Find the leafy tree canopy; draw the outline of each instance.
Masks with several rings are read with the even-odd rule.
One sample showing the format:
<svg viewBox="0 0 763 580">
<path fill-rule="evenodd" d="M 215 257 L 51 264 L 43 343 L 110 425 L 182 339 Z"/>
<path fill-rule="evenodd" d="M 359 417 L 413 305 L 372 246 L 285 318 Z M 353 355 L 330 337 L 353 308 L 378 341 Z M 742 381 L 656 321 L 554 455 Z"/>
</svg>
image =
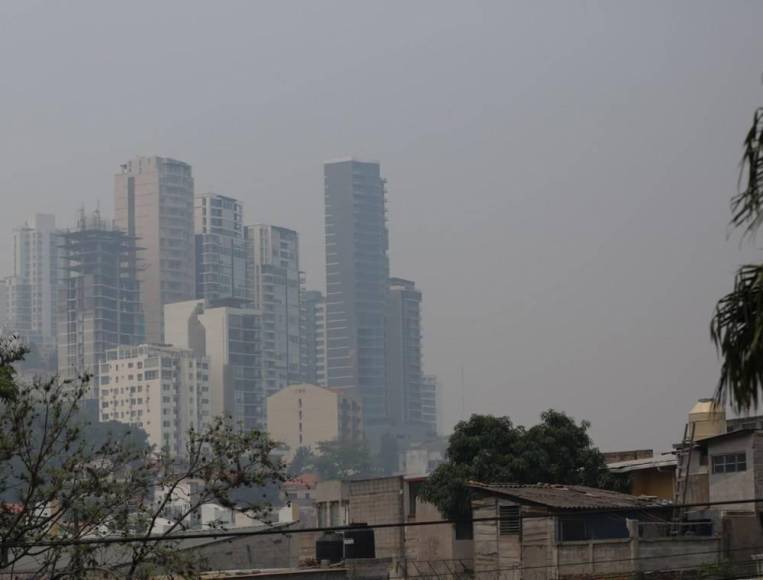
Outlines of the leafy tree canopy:
<svg viewBox="0 0 763 580">
<path fill-rule="evenodd" d="M 282 479 L 281 466 L 270 458 L 273 444 L 261 431 L 241 432 L 226 418 L 215 419 L 201 432 L 189 432 L 186 453 L 181 457 L 171 457 L 148 447 L 139 432 L 112 425 L 88 426 L 80 406 L 88 389 L 87 378 L 62 383 L 55 379 L 23 384 L 16 379 L 13 365 L 22 359 L 26 350 L 10 340 L 0 340 L 0 538 L 0 575 L 28 575 L 37 578 L 85 578 L 95 574 L 117 575 L 124 578 L 173 577 L 198 577 L 205 564 L 193 551 L 177 551 L 177 534 L 187 529 L 202 504 L 212 502 L 257 518 L 268 506 L 257 497 L 252 503 L 242 503 L 235 495 L 241 489 L 262 489 Z M 172 505 L 186 483 L 200 484 L 190 501 Z M 116 542 L 107 549 L 96 541 L 103 536 L 140 539 L 135 543 Z"/>
<path fill-rule="evenodd" d="M 590 425 L 586 420 L 579 423 L 565 413 L 549 410 L 541 414 L 541 422 L 530 428 L 515 426 L 509 418 L 486 415 L 474 415 L 467 421 L 459 422 L 450 438 L 446 461 L 433 472 L 423 490 L 423 497 L 438 507 L 447 518 L 457 519 L 468 517 L 470 510 L 467 482 L 471 480 L 487 483 L 561 483 L 625 490 L 627 482 L 610 474 L 606 467 L 603 455 L 594 447 L 588 433 Z"/>
<path fill-rule="evenodd" d="M 742 265 L 736 273 L 732 291 L 718 301 L 711 323 L 711 338 L 720 354 L 722 365 L 716 392 L 719 401 L 728 400 L 739 412 L 757 408 L 763 388 L 763 263 Z M 755 111 L 752 124 L 744 141 L 737 194 L 731 198 L 731 227 L 742 231 L 742 237 L 755 236 L 763 222 L 763 107 Z"/>
<path fill-rule="evenodd" d="M 374 473 L 372 458 L 366 445 L 362 443 L 346 441 L 326 441 L 318 444 L 316 452 L 307 463 L 308 470 L 315 471 L 323 480 L 344 479 L 355 477 L 369 476 Z"/>
</svg>

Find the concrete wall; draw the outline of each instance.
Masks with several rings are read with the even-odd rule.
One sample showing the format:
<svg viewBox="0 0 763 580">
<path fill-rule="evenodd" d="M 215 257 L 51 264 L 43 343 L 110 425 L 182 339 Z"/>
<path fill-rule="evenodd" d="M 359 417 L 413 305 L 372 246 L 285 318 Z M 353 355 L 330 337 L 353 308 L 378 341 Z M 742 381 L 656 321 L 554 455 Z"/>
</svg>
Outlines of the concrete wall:
<svg viewBox="0 0 763 580">
<path fill-rule="evenodd" d="M 674 500 L 675 470 L 666 468 L 662 470 L 653 469 L 637 471 L 630 473 L 631 485 L 630 493 L 638 496 L 642 495 L 658 497 L 671 500 Z"/>
<path fill-rule="evenodd" d="M 753 443 L 757 438 L 750 436 L 732 436 L 708 444 L 709 498 L 711 502 L 724 501 L 739 499 L 749 499 L 755 497 L 755 473 Z M 747 467 L 746 471 L 731 473 L 712 473 L 712 456 L 744 452 L 747 456 Z M 754 503 L 734 505 L 734 510 L 743 511 L 755 511 L 756 507 Z"/>
<path fill-rule="evenodd" d="M 754 498 L 763 497 L 759 494 L 763 494 L 763 432 L 757 432 L 753 434 L 752 449 L 752 459 L 748 458 L 751 464 L 747 469 L 753 469 L 754 489 Z M 755 511 L 759 512 L 763 509 L 763 505 L 757 503 L 753 504 Z"/>
<path fill-rule="evenodd" d="M 447 566 L 444 562 L 452 563 L 456 561 L 460 561 L 469 566 L 472 559 L 473 542 L 469 541 L 456 541 L 454 526 L 450 524 L 435 524 L 437 525 L 417 526 L 405 528 L 406 558 L 420 562 L 442 562 L 443 569 L 435 568 L 436 573 L 447 573 Z M 421 522 L 442 520 L 443 516 L 435 506 L 417 499 L 415 518 L 409 516 L 406 521 L 416 521 Z"/>
<path fill-rule="evenodd" d="M 350 498 L 349 515 L 350 523 L 371 523 L 376 524 L 404 522 L 405 516 L 403 503 L 404 493 L 403 486 L 404 482 L 401 477 L 391 477 L 348 482 Z M 392 558 L 397 557 L 404 552 L 405 529 L 401 527 L 375 529 L 376 558 Z"/>
<path fill-rule="evenodd" d="M 269 535 L 242 537 L 233 538 L 197 547 L 191 549 L 205 560 L 207 570 L 231 570 L 261 568 L 287 568 L 297 565 L 297 546 L 293 535 L 287 534 L 280 535 Z"/>
<path fill-rule="evenodd" d="M 558 555 L 559 576 L 567 576 L 591 574 L 613 574 L 631 571 L 631 552 L 630 539 L 582 542 L 567 542 L 557 545 Z"/>
<path fill-rule="evenodd" d="M 637 560 L 636 561 L 637 570 L 645 572 L 668 569 L 684 569 L 703 566 L 718 563 L 722 558 L 722 546 L 720 537 L 692 538 L 665 538 L 650 540 L 638 540 Z"/>
<path fill-rule="evenodd" d="M 742 561 L 749 561 L 753 554 L 759 554 L 763 552 L 763 530 L 757 514 L 748 512 L 746 513 L 723 513 L 721 524 L 722 536 L 724 540 L 724 549 L 727 559 L 737 562 Z"/>
<path fill-rule="evenodd" d="M 479 578 L 487 577 L 493 571 L 499 568 L 498 526 L 496 521 L 475 521 L 473 525 L 474 557 L 474 566 L 475 576 Z M 495 517 L 497 510 L 497 498 L 490 496 L 478 496 L 472 500 L 472 513 L 475 520 Z"/>
</svg>

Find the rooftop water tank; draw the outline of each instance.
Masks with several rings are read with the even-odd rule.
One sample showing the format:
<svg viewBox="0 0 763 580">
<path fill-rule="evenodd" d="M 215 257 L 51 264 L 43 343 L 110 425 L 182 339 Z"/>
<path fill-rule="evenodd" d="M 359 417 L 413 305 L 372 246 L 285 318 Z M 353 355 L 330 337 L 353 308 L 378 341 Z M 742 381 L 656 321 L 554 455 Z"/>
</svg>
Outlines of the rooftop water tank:
<svg viewBox="0 0 763 580">
<path fill-rule="evenodd" d="M 691 437 L 693 432 L 693 439 L 696 440 L 721 434 L 727 432 L 725 408 L 714 399 L 699 399 L 689 413 L 687 437 Z"/>
</svg>

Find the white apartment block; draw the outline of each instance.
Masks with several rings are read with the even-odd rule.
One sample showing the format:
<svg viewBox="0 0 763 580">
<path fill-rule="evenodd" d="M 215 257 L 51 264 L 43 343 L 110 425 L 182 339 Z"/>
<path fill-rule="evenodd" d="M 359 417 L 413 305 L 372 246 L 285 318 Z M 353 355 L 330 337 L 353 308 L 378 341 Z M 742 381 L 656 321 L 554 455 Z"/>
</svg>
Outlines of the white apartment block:
<svg viewBox="0 0 763 580">
<path fill-rule="evenodd" d="M 106 352 L 106 359 L 99 364 L 98 380 L 99 398 L 99 420 L 125 423 L 142 429 L 147 433 L 149 442 L 158 450 L 163 449 L 176 456 L 184 455 L 187 447 L 189 430 L 201 431 L 211 419 L 210 401 L 209 366 L 206 357 L 195 356 L 191 351 L 168 346 L 140 345 L 120 347 Z"/>
</svg>

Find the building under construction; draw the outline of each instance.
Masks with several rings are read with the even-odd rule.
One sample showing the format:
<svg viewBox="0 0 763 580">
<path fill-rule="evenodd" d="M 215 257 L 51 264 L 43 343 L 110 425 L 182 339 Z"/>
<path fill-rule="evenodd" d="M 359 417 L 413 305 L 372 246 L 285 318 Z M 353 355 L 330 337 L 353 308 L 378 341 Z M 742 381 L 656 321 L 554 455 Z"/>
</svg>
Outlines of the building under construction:
<svg viewBox="0 0 763 580">
<path fill-rule="evenodd" d="M 61 260 L 61 283 L 58 304 L 58 364 L 61 377 L 67 379 L 95 371 L 107 350 L 123 345 L 136 345 L 144 342 L 144 323 L 137 276 L 138 262 L 136 239 L 106 223 L 97 211 L 87 217 L 83 210 L 75 228 L 61 234 L 60 256 Z M 95 397 L 95 388 L 91 396 Z"/>
</svg>

